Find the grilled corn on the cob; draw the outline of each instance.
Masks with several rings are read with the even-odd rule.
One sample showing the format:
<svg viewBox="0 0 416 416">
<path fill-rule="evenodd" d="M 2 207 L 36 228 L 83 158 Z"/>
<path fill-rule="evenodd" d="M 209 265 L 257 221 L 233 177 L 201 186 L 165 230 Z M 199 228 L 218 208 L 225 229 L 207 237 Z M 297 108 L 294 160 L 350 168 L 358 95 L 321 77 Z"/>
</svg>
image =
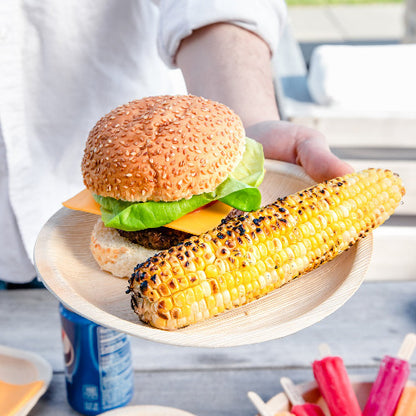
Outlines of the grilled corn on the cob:
<svg viewBox="0 0 416 416">
<path fill-rule="evenodd" d="M 405 192 L 400 178 L 389 170 L 370 169 L 331 180 L 278 200 L 257 211 L 224 222 L 215 229 L 199 236 L 195 236 L 174 247 L 159 253 L 137 266 L 129 282 L 132 295 L 132 307 L 143 321 L 162 329 L 177 329 L 213 316 L 226 310 L 245 304 L 266 294 L 294 278 L 332 259 L 338 254 L 352 246 L 356 241 L 384 222 L 394 211 Z"/>
</svg>

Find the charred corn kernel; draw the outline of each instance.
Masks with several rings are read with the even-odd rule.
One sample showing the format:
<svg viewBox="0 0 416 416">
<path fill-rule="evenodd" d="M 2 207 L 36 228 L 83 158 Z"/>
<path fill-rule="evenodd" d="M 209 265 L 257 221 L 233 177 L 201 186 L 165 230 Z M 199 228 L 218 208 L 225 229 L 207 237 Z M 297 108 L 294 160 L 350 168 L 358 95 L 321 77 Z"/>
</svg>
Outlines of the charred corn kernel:
<svg viewBox="0 0 416 416">
<path fill-rule="evenodd" d="M 220 275 L 224 273 L 228 270 L 228 266 L 226 262 L 224 260 L 217 258 L 214 262 L 218 269 L 218 272 Z"/>
<path fill-rule="evenodd" d="M 159 285 L 158 291 L 161 297 L 162 296 L 169 296 L 170 294 L 170 292 L 167 285 L 163 283 Z"/>
<path fill-rule="evenodd" d="M 388 170 L 369 169 L 364 171 L 331 180 L 278 200 L 262 209 L 224 222 L 218 227 L 198 237 L 192 237 L 181 244 L 159 253 L 137 267 L 129 282 L 132 295 L 132 306 L 142 320 L 158 328 L 167 329 L 176 329 L 210 317 L 225 310 L 247 303 L 265 294 L 298 276 L 330 260 L 381 224 L 392 214 L 405 193 L 400 178 Z"/>
<path fill-rule="evenodd" d="M 164 311 L 170 311 L 173 307 L 173 303 L 171 297 L 166 297 L 164 298 L 159 300 L 158 303 L 158 309 Z"/>
<path fill-rule="evenodd" d="M 187 288 L 188 286 L 188 279 L 184 276 L 180 276 L 176 279 L 178 286 L 179 290 L 182 290 Z"/>
<path fill-rule="evenodd" d="M 253 255 L 255 259 L 259 259 L 262 258 L 263 255 L 260 248 L 260 245 L 262 245 L 262 243 L 259 243 L 259 247 L 253 246 L 248 247 L 248 252 Z"/>
<path fill-rule="evenodd" d="M 170 275 L 175 276 L 179 276 L 184 275 L 184 272 L 181 266 L 177 265 L 176 265 L 174 266 L 173 266 L 170 272 L 171 273 L 168 273 L 166 277 Z"/>
<path fill-rule="evenodd" d="M 176 307 L 172 308 L 171 314 L 174 319 L 182 319 L 182 310 L 180 308 Z"/>
<path fill-rule="evenodd" d="M 211 252 L 208 252 L 204 254 L 203 257 L 206 264 L 210 264 L 214 262 L 215 260 L 215 254 Z M 204 244 L 204 246 L 205 246 L 207 247 L 208 246 Z"/>
</svg>

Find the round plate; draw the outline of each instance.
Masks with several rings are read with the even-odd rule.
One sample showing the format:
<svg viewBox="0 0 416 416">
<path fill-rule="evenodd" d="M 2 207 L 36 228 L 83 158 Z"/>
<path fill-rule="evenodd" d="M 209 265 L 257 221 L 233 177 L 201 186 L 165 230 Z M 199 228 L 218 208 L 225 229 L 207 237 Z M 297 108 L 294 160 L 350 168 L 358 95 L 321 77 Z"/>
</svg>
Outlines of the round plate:
<svg viewBox="0 0 416 416">
<path fill-rule="evenodd" d="M 36 393 L 32 395 L 30 399 L 23 404 L 16 413 L 13 413 L 14 416 L 26 416 L 38 401 L 42 395 L 46 392 L 51 381 L 53 372 L 52 367 L 44 358 L 39 355 L 32 352 L 0 345 L 0 380 L 13 384 L 25 384 L 37 381 L 42 381 L 43 385 Z M 23 399 L 23 397 L 14 397 L 16 403 Z"/>
<path fill-rule="evenodd" d="M 161 406 L 143 405 L 138 406 L 129 406 L 116 409 L 106 412 L 101 414 L 101 416 L 195 416 L 195 415 L 185 411 L 173 408 Z"/>
<path fill-rule="evenodd" d="M 130 307 L 130 296 L 125 294 L 128 280 L 119 279 L 100 269 L 89 250 L 90 234 L 97 219 L 95 215 L 62 208 L 48 221 L 39 234 L 35 249 L 35 262 L 39 274 L 50 291 L 54 293 L 64 305 L 81 315 L 102 325 L 136 336 L 159 342 L 178 345 L 204 347 L 221 347 L 251 344 L 287 336 L 317 322 L 332 313 L 354 294 L 362 282 L 370 260 L 372 248 L 372 235 L 368 236 L 343 254 L 313 271 L 289 283 L 260 299 L 202 322 L 174 331 L 166 331 L 153 328 L 141 322 Z M 298 166 L 274 161 L 266 161 L 266 175 L 261 187 L 264 205 L 278 198 L 303 189 L 314 183 Z"/>
</svg>

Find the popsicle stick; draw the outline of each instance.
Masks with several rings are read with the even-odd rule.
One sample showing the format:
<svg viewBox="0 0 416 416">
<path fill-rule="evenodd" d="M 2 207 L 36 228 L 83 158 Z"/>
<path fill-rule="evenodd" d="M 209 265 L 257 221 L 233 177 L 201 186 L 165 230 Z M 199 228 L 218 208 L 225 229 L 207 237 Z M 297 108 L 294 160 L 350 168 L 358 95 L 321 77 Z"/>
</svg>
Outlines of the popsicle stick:
<svg viewBox="0 0 416 416">
<path fill-rule="evenodd" d="M 328 344 L 324 343 L 323 343 L 319 345 L 318 349 L 320 354 L 320 355 L 321 360 L 322 358 L 327 357 L 331 355 L 331 350 Z"/>
<path fill-rule="evenodd" d="M 269 409 L 267 405 L 257 393 L 251 391 L 247 393 L 248 397 L 259 412 L 260 416 L 273 416 L 273 412 Z"/>
<path fill-rule="evenodd" d="M 304 399 L 303 398 L 299 392 L 297 388 L 292 381 L 292 380 L 286 377 L 282 377 L 280 380 L 281 386 L 282 384 L 283 389 L 288 397 L 290 402 L 295 406 L 296 405 L 301 405 L 305 403 Z"/>
<path fill-rule="evenodd" d="M 416 334 L 412 333 L 408 333 L 405 337 L 397 355 L 397 357 L 403 360 L 409 361 L 413 353 L 416 346 Z"/>
</svg>

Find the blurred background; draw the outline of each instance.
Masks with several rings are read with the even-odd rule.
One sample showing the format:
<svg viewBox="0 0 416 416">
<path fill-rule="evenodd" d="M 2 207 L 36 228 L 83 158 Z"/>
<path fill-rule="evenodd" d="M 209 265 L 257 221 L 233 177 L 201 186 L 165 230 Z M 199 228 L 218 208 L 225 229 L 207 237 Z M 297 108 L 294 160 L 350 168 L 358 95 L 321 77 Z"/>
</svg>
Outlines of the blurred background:
<svg viewBox="0 0 416 416">
<path fill-rule="evenodd" d="M 378 45 L 401 43 L 405 36 L 405 0 L 288 0 L 289 16 L 294 35 L 299 43 L 307 64 L 309 64 L 312 51 L 318 44 Z"/>
<path fill-rule="evenodd" d="M 374 257 L 367 275 L 368 280 L 379 280 L 382 275 L 392 279 L 411 280 L 415 278 L 416 262 L 411 247 L 416 246 L 416 188 L 413 184 L 416 172 L 416 0 L 288 0 L 288 25 L 280 42 L 278 52 L 274 57 L 275 83 L 281 116 L 290 121 L 316 128 L 325 134 L 333 151 L 359 169 L 370 167 L 390 168 L 402 176 L 407 189 L 404 203 L 385 227 L 375 231 Z"/>
</svg>

